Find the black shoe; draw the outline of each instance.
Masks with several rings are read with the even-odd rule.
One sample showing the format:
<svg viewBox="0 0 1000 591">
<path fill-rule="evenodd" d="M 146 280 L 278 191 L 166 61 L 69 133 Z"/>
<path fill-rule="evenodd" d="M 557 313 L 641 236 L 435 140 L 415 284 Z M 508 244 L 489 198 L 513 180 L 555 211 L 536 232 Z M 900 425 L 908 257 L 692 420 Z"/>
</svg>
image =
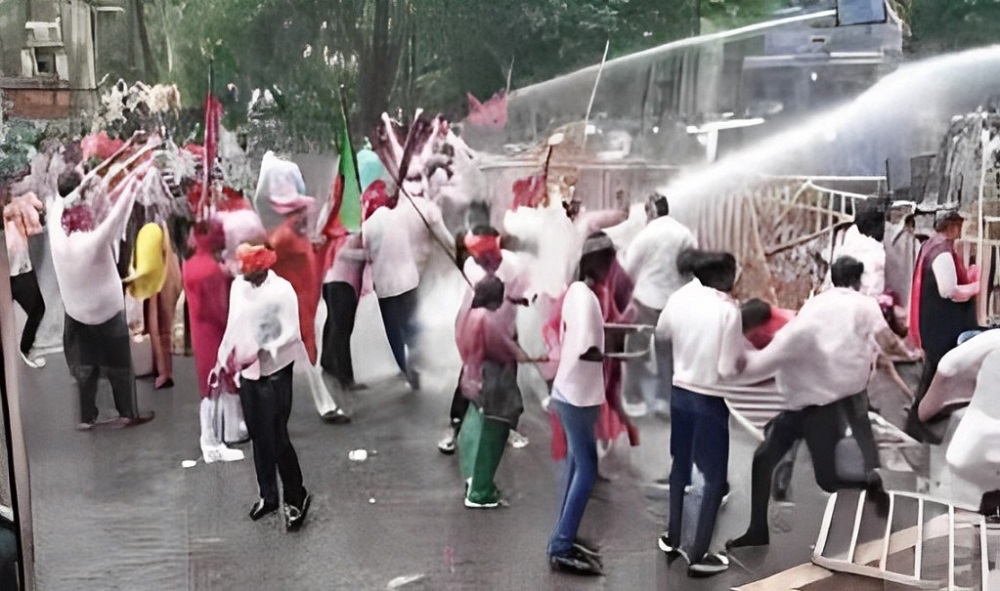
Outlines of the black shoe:
<svg viewBox="0 0 1000 591">
<path fill-rule="evenodd" d="M 601 567 L 577 549 L 572 549 L 567 555 L 551 555 L 549 559 L 550 569 L 561 572 L 589 576 L 601 576 L 603 573 Z"/>
<path fill-rule="evenodd" d="M 341 408 L 339 407 L 335 410 L 326 412 L 321 417 L 323 421 L 334 424 L 346 424 L 351 422 L 351 417 Z"/>
<path fill-rule="evenodd" d="M 155 416 L 155 412 L 151 411 L 149 413 L 135 417 L 127 418 L 122 421 L 121 427 L 126 428 L 138 426 L 149 422 L 153 420 Z"/>
<path fill-rule="evenodd" d="M 279 507 L 277 503 L 270 504 L 265 502 L 263 499 L 259 499 L 252 507 L 249 516 L 253 521 L 257 521 L 266 516 L 277 511 Z"/>
<path fill-rule="evenodd" d="M 769 545 L 769 534 L 766 530 L 763 534 L 750 533 L 749 531 L 737 538 L 726 542 L 727 549 L 732 548 L 751 547 Z"/>
<path fill-rule="evenodd" d="M 727 557 L 720 553 L 716 553 L 708 552 L 702 559 L 695 563 L 690 565 L 688 569 L 688 575 L 691 577 L 706 577 L 718 574 L 728 570 L 729 566 L 729 561 Z"/>
<path fill-rule="evenodd" d="M 668 556 L 675 556 L 680 554 L 680 552 L 670 539 L 668 534 L 665 533 L 659 537 L 657 543 L 658 548 Z"/>
<path fill-rule="evenodd" d="M 286 503 L 284 509 L 286 520 L 286 530 L 293 531 L 301 527 L 304 522 L 311 504 L 311 496 L 307 492 L 300 506 L 296 506 L 291 504 Z"/>
</svg>

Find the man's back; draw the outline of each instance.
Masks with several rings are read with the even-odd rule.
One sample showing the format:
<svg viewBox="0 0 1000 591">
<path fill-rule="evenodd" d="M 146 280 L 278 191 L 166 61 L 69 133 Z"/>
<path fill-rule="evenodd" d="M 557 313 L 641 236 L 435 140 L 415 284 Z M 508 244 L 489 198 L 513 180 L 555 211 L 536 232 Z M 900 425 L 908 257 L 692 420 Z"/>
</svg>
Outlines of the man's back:
<svg viewBox="0 0 1000 591">
<path fill-rule="evenodd" d="M 889 328 L 876 301 L 850 288 L 834 288 L 809 299 L 794 319 L 778 332 L 773 342 L 761 352 L 758 361 L 764 360 L 774 368 L 778 387 L 789 409 L 798 409 L 813 405 L 823 405 L 859 393 L 867 387 L 877 355 L 876 334 Z"/>
<path fill-rule="evenodd" d="M 668 216 L 662 216 L 651 221 L 639 234 L 630 246 L 625 258 L 625 269 L 635 282 L 634 298 L 644 305 L 657 310 L 664 308 L 669 297 L 687 282 L 677 269 L 677 255 L 685 249 L 697 247 L 692 232 L 681 223 Z"/>
</svg>

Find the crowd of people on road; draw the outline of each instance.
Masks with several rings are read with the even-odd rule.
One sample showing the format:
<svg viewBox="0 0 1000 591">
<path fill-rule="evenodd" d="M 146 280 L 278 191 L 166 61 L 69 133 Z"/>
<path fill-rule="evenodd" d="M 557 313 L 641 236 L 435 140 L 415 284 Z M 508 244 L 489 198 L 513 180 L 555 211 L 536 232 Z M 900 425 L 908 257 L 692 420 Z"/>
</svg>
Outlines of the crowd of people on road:
<svg viewBox="0 0 1000 591">
<path fill-rule="evenodd" d="M 821 489 L 862 488 L 877 496 L 883 492 L 866 391 L 880 355 L 908 332 L 897 311 L 909 307 L 909 333 L 925 353 L 924 372 L 910 413 L 911 432 L 923 436 L 917 410 L 943 357 L 977 326 L 973 302 L 979 286 L 978 269 L 965 267 L 955 247 L 964 219 L 954 210 L 938 213 L 933 236 L 919 250 L 910 303 L 885 293 L 885 251 L 880 251 L 885 209 L 858 211 L 853 236 L 830 256 L 829 286 L 792 312 L 758 299 L 736 300 L 741 254 L 700 249 L 693 232 L 671 216 L 668 198 L 655 193 L 637 208 L 625 202 L 608 211 L 584 211 L 576 195 L 534 208 L 543 232 L 564 227 L 566 267 L 550 266 L 538 251 L 544 237 L 505 232 L 495 216 L 468 216 L 462 229 L 448 228 L 441 204 L 429 195 L 399 190 L 387 173 L 371 175 L 361 187 L 361 228 L 346 229 L 335 216 L 319 217 L 296 165 L 268 153 L 254 202 L 232 194 L 180 236 L 168 219 L 136 201 L 145 164 L 138 164 L 102 208 L 90 195 L 99 189 L 83 163 L 61 172 L 58 195 L 10 192 L 18 207 L 4 209 L 14 297 L 29 315 L 20 347 L 26 364 L 39 368 L 45 360 L 30 353 L 45 307 L 26 252 L 25 220 L 43 211 L 58 285 L 65 307 L 64 353 L 80 397 L 80 429 L 139 426 L 154 418 L 137 407 L 127 294 L 139 303 L 153 349 L 155 388 L 172 388 L 170 344 L 178 295 L 183 291 L 200 395 L 201 448 L 205 462 L 241 460 L 244 453 L 231 446 L 250 439 L 259 490 L 248 516 L 255 521 L 281 509 L 289 531 L 302 527 L 312 500 L 288 428 L 294 392 L 308 390 L 322 420 L 337 424 L 352 421 L 336 397 L 365 388 L 355 380 L 351 348 L 358 312 L 359 300 L 373 293 L 393 360 L 413 391 L 421 389 L 420 285 L 433 280 L 428 262 L 437 252 L 454 261 L 465 286 L 454 321 L 455 346 L 462 361 L 440 452 L 459 455 L 466 509 L 497 509 L 510 504 L 496 482 L 497 469 L 525 411 L 523 367 L 534 365 L 547 381 L 541 404 L 551 419 L 554 457 L 563 461 L 561 500 L 546 554 L 553 569 L 599 575 L 605 567 L 598 548 L 577 534 L 600 469 L 601 450 L 622 436 L 639 445 L 634 418 L 652 412 L 670 423 L 669 526 L 655 543 L 666 555 L 683 557 L 692 576 L 716 575 L 729 567 L 728 555 L 711 544 L 720 507 L 729 489 L 730 392 L 771 380 L 784 409 L 769 421 L 753 460 L 750 525 L 729 548 L 768 544 L 767 507 L 776 466 L 804 439 Z M 95 397 L 101 375 L 111 382 L 118 419 L 101 423 Z M 549 274 L 559 289 L 539 289 L 537 273 Z M 268 229 L 260 213 L 265 208 L 280 218 Z M 333 393 L 324 380 L 324 372 L 334 379 Z"/>
</svg>

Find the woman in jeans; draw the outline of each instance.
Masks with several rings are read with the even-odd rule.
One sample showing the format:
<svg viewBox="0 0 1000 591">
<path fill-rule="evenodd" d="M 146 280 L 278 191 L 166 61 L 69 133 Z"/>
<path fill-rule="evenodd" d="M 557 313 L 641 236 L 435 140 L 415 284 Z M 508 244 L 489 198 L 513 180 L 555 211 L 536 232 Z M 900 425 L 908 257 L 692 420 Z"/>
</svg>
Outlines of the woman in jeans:
<svg viewBox="0 0 1000 591">
<path fill-rule="evenodd" d="M 572 284 L 567 291 L 562 306 L 560 361 L 553 386 L 552 403 L 566 436 L 568 447 L 564 476 L 565 486 L 559 518 L 548 544 L 549 561 L 553 569 L 584 574 L 601 575 L 600 559 L 595 551 L 577 539 L 578 529 L 597 477 L 597 449 L 595 429 L 605 397 L 604 372 L 604 336 L 602 310 L 594 289 L 606 279 L 616 255 L 611 240 L 604 233 L 598 232 L 585 241 L 580 264 L 580 280 Z"/>
</svg>

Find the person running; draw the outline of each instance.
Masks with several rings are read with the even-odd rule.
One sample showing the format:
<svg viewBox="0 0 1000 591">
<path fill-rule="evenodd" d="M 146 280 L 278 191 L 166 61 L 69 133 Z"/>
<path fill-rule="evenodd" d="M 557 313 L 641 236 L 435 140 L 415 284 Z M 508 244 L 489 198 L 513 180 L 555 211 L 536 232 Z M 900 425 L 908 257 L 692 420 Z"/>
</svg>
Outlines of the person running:
<svg viewBox="0 0 1000 591">
<path fill-rule="evenodd" d="M 254 453 L 254 464 L 261 498 L 252 505 L 249 516 L 255 521 L 279 510 L 278 473 L 282 482 L 286 528 L 291 532 L 303 525 L 312 499 L 304 487 L 300 464 L 288 432 L 292 403 L 293 365 L 310 362 L 299 329 L 298 298 L 290 283 L 276 275 L 271 269 L 277 261 L 277 255 L 267 247 L 244 244 L 237 249 L 241 275 L 232 284 L 227 325 L 210 382 L 215 389 L 221 383 L 239 381 L 239 393 Z"/>
<path fill-rule="evenodd" d="M 671 419 L 670 450 L 672 461 L 669 483 L 669 530 L 658 539 L 658 547 L 668 555 L 682 555 L 689 564 L 688 576 L 708 576 L 728 570 L 729 560 L 724 554 L 711 552 L 709 548 L 718 512 L 727 488 L 727 474 L 729 451 L 729 412 L 721 385 L 726 378 L 735 377 L 745 364 L 741 314 L 737 304 L 730 294 L 735 284 L 737 265 L 733 254 L 689 249 L 678 255 L 677 268 L 681 274 L 691 274 L 695 277 L 671 297 L 659 318 L 656 329 L 657 339 L 672 342 L 673 372 L 670 406 Z M 680 546 L 684 515 L 694 516 L 694 538 L 689 546 Z M 686 493 L 686 488 L 699 480 L 704 483 Z"/>
<path fill-rule="evenodd" d="M 579 266 L 579 280 L 571 284 L 563 300 L 561 316 L 561 350 L 551 400 L 566 435 L 568 451 L 564 471 L 565 486 L 558 519 L 548 543 L 548 555 L 551 569 L 590 575 L 600 575 L 603 569 L 597 553 L 578 539 L 578 530 L 597 477 L 598 463 L 595 430 L 605 398 L 604 367 L 604 335 L 602 311 L 595 288 L 606 280 L 615 257 L 614 245 L 604 233 L 597 233 L 585 241 Z"/>
<path fill-rule="evenodd" d="M 841 256 L 831 266 L 833 288 L 810 299 L 762 351 L 748 355 L 747 370 L 755 375 L 773 374 L 786 408 L 765 426 L 765 440 L 755 451 L 752 468 L 750 525 L 745 533 L 726 545 L 733 548 L 768 544 L 767 507 L 775 468 L 788 451 L 803 438 L 810 451 L 817 483 L 828 493 L 850 486 L 880 490 L 882 481 L 874 469 L 878 467 L 878 455 L 868 416 L 866 389 L 874 370 L 880 343 L 891 342 L 894 336 L 875 299 L 861 293 L 864 265 L 853 257 Z M 852 483 L 846 481 L 838 468 L 837 445 L 846 437 L 845 432 L 853 434 L 865 461 Z"/>
</svg>

